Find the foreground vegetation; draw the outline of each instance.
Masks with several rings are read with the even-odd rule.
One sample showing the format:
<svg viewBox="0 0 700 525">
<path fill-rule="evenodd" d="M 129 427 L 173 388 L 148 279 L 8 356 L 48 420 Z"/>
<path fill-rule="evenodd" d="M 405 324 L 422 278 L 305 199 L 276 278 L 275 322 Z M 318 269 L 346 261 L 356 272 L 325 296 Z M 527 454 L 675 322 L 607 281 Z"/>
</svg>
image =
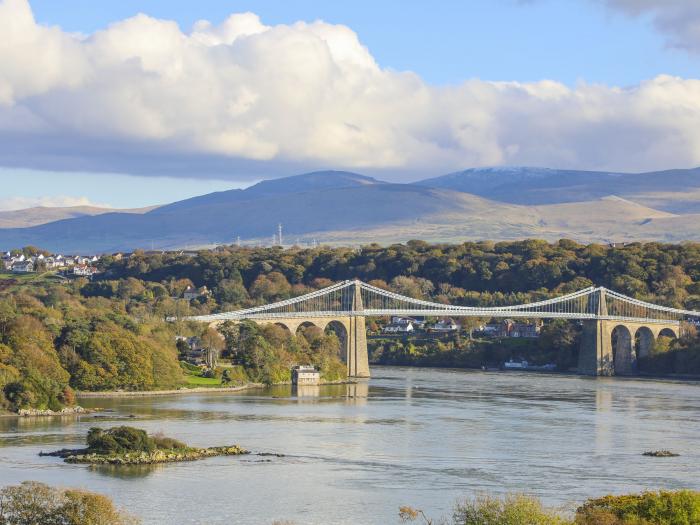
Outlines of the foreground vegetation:
<svg viewBox="0 0 700 525">
<path fill-rule="evenodd" d="M 0 489 L 0 525 L 136 525 L 141 521 L 117 509 L 108 497 L 84 490 L 54 488 L 42 483 L 28 481 L 16 486 L 8 486 Z"/>
<path fill-rule="evenodd" d="M 700 309 L 700 244 L 636 243 L 616 248 L 594 244 L 585 246 L 566 240 L 555 243 L 530 240 L 517 242 L 472 242 L 454 245 L 430 244 L 420 241 L 386 247 L 289 249 L 224 247 L 194 254 L 137 252 L 126 258 L 105 257 L 98 263 L 101 273 L 92 281 L 85 279 L 63 280 L 48 274 L 0 278 L 0 409 L 39 408 L 57 410 L 75 403 L 75 391 L 147 390 L 260 382 L 269 383 L 289 381 L 292 364 L 311 364 L 320 368 L 324 380 L 344 379 L 345 369 L 339 358 L 340 343 L 337 336 L 308 327 L 293 335 L 276 326 L 258 327 L 251 323 L 223 326 L 220 335 L 204 326 L 183 322 L 181 317 L 253 306 L 302 294 L 344 279 L 357 278 L 408 296 L 461 305 L 501 305 L 543 299 L 595 284 L 606 286 L 639 299 L 691 309 Z M 575 366 L 580 332 L 575 323 L 547 322 L 538 342 L 474 341 L 465 336 L 451 341 L 406 342 L 393 340 L 373 343 L 373 359 L 378 363 L 441 366 L 478 366 L 511 357 L 523 357 L 532 362 L 556 362 L 562 370 Z M 681 340 L 658 342 L 649 357 L 639 362 L 641 371 L 666 374 L 700 374 L 700 340 L 691 332 Z M 197 336 L 220 353 L 227 366 L 196 372 L 180 367 L 183 349 L 176 346 L 175 336 Z M 209 292 L 189 302 L 182 299 L 185 288 L 207 286 Z"/>
<path fill-rule="evenodd" d="M 573 517 L 568 517 L 557 511 L 544 506 L 538 499 L 522 495 L 509 495 L 502 498 L 483 496 L 461 501 L 456 504 L 449 520 L 435 521 L 419 509 L 406 506 L 399 509 L 400 521 L 428 524 L 477 525 L 692 525 L 700 523 L 700 493 L 686 490 L 674 491 L 664 491 L 589 499 L 577 508 Z M 83 490 L 54 488 L 42 483 L 28 481 L 16 486 L 8 486 L 0 489 L 0 525 L 137 525 L 139 520 L 115 508 L 111 500 L 105 496 Z"/>
<path fill-rule="evenodd" d="M 153 464 L 160 463 L 196 460 L 214 456 L 247 454 L 249 452 L 237 445 L 202 448 L 191 447 L 175 439 L 159 435 L 150 436 L 143 430 L 126 426 L 120 426 L 104 430 L 94 427 L 89 430 L 87 437 L 87 447 L 83 449 L 65 449 L 42 455 L 62 457 L 68 463 L 106 464 L 119 465 Z"/>
<path fill-rule="evenodd" d="M 455 506 L 450 523 L 454 525 L 691 525 L 700 523 L 700 492 L 682 490 L 674 491 L 645 492 L 640 494 L 613 496 L 589 499 L 577 509 L 573 518 L 566 517 L 556 510 L 545 507 L 538 499 L 522 495 L 509 495 L 502 498 L 483 496 L 458 502 Z M 403 506 L 399 511 L 399 518 L 405 522 L 419 521 L 428 524 L 434 523 L 422 510 Z"/>
</svg>

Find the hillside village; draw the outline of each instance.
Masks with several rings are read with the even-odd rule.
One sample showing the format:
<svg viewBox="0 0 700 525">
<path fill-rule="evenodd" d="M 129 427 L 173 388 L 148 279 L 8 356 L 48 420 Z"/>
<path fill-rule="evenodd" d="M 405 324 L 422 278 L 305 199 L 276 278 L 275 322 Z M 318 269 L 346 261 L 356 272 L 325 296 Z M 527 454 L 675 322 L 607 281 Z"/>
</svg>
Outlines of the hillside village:
<svg viewBox="0 0 700 525">
<path fill-rule="evenodd" d="M 23 274 L 34 273 L 44 271 L 57 271 L 65 275 L 71 275 L 83 277 L 91 277 L 96 274 L 98 270 L 95 265 L 102 257 L 96 255 L 90 256 L 56 254 L 48 255 L 41 253 L 30 255 L 20 252 L 8 252 L 3 253 L 2 262 L 2 268 L 6 271 L 17 274 Z"/>
</svg>

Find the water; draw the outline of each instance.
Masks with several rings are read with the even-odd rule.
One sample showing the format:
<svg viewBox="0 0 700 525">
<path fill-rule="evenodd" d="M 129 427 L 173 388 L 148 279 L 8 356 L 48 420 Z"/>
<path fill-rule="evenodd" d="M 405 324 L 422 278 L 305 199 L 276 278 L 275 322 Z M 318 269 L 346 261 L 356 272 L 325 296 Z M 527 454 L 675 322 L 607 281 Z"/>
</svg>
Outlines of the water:
<svg viewBox="0 0 700 525">
<path fill-rule="evenodd" d="M 570 509 L 588 496 L 662 488 L 700 488 L 697 466 L 700 462 L 700 385 L 692 383 L 529 374 L 382 367 L 373 369 L 370 384 L 315 387 L 294 394 L 290 386 L 238 393 L 191 394 L 186 396 L 82 400 L 82 405 L 112 409 L 98 417 L 21 419 L 0 417 L 0 482 L 4 485 L 32 479 L 55 485 L 81 487 L 111 495 L 117 503 L 151 523 L 271 524 L 274 520 L 289 520 L 299 524 L 398 524 L 398 506 L 408 504 L 421 508 L 434 517 L 447 516 L 456 498 L 477 493 L 527 492 L 541 497 L 549 504 Z M 256 456 L 210 458 L 202 461 L 137 468 L 111 468 L 64 464 L 59 458 L 39 457 L 38 451 L 80 446 L 89 427 L 124 423 L 165 434 L 199 446 L 239 443 L 255 452 L 276 452 L 286 457 Z M 669 449 L 682 454 L 676 458 L 647 458 L 643 450 Z"/>
</svg>

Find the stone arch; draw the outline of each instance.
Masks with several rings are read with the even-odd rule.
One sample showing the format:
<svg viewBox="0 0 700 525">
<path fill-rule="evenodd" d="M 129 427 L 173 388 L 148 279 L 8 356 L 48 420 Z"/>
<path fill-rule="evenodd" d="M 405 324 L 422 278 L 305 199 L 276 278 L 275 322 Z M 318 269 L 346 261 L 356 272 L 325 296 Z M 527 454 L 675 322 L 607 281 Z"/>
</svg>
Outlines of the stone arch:
<svg viewBox="0 0 700 525">
<path fill-rule="evenodd" d="M 672 339 L 676 339 L 678 338 L 678 334 L 672 328 L 666 327 L 661 330 L 660 331 L 657 338 L 658 340 L 658 337 L 667 337 Z"/>
<path fill-rule="evenodd" d="M 636 357 L 633 350 L 632 334 L 626 325 L 616 325 L 611 333 L 611 338 L 613 358 L 613 367 L 615 375 L 624 375 L 633 373 L 636 365 Z"/>
<path fill-rule="evenodd" d="M 336 320 L 332 320 L 326 324 L 325 333 L 333 332 L 338 338 L 340 342 L 340 357 L 342 361 L 347 364 L 348 358 L 349 335 L 347 326 L 343 322 Z"/>
<path fill-rule="evenodd" d="M 635 341 L 634 343 L 636 359 L 649 357 L 655 341 L 654 332 L 648 327 L 642 326 L 635 332 Z"/>
<path fill-rule="evenodd" d="M 293 333 L 292 327 L 285 323 L 280 321 L 271 323 L 268 324 L 273 324 L 274 326 L 278 326 L 286 330 L 289 334 L 289 335 L 293 335 L 294 331 Z"/>
<path fill-rule="evenodd" d="M 319 326 L 319 323 L 307 320 L 305 320 L 301 322 L 296 326 L 295 333 L 298 335 L 301 331 L 311 327 L 316 328 L 323 330 L 323 326 Z"/>
</svg>

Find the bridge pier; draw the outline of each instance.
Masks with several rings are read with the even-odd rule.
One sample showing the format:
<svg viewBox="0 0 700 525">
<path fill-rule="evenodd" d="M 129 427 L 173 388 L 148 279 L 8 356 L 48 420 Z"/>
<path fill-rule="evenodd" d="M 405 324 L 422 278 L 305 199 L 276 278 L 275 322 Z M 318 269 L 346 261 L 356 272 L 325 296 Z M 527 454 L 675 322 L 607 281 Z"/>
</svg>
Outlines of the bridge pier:
<svg viewBox="0 0 700 525">
<path fill-rule="evenodd" d="M 368 354 L 366 334 L 366 325 L 364 316 L 354 316 L 349 318 L 349 333 L 347 339 L 347 356 L 348 378 L 370 378 L 370 373 L 368 359 Z"/>
</svg>

